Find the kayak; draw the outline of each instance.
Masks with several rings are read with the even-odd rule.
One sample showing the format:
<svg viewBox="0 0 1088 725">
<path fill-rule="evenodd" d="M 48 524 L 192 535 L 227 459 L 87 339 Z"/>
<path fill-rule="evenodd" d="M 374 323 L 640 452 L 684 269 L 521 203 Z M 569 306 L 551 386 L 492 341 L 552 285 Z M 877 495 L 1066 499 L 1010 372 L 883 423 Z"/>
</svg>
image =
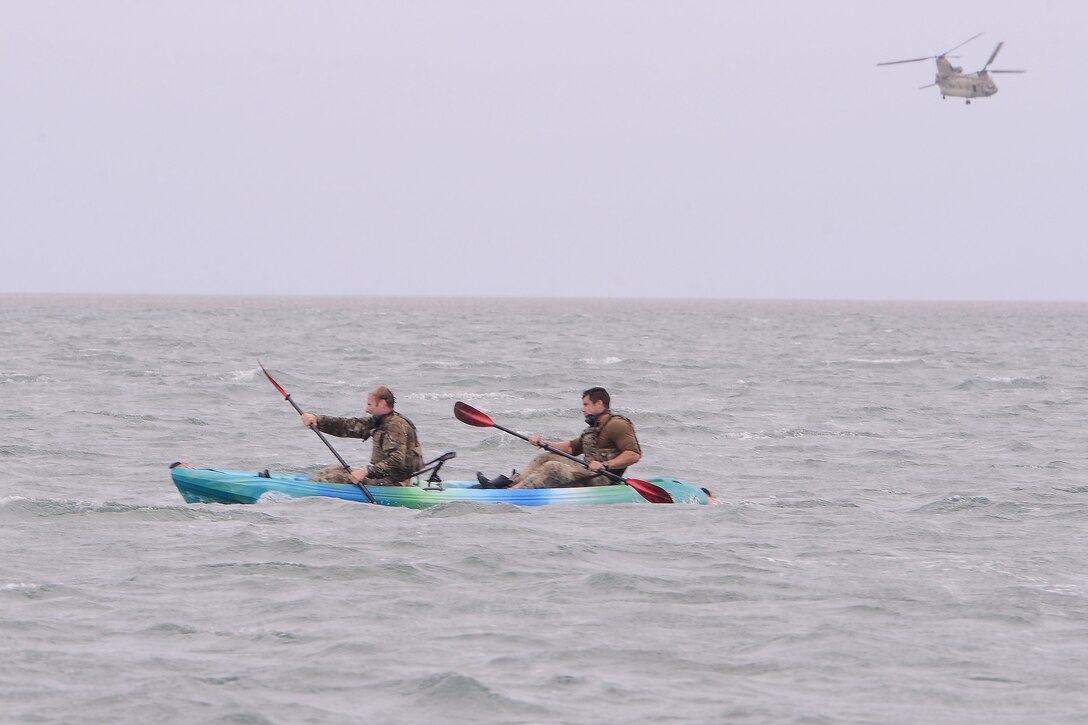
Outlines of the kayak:
<svg viewBox="0 0 1088 725">
<path fill-rule="evenodd" d="M 635 489 L 627 485 L 531 489 L 475 489 L 476 481 L 447 481 L 433 482 L 416 477 L 410 486 L 366 486 L 377 504 L 417 509 L 452 502 L 506 503 L 524 506 L 535 506 L 557 504 L 598 504 L 649 503 Z M 186 464 L 178 464 L 171 468 L 172 480 L 187 503 L 233 503 L 253 504 L 260 500 L 290 499 L 317 496 L 364 502 L 368 499 L 357 485 L 310 481 L 306 475 L 274 473 L 264 474 L 248 471 L 190 467 Z M 703 488 L 671 478 L 651 478 L 645 480 L 669 492 L 675 503 L 708 504 L 711 500 Z"/>
</svg>

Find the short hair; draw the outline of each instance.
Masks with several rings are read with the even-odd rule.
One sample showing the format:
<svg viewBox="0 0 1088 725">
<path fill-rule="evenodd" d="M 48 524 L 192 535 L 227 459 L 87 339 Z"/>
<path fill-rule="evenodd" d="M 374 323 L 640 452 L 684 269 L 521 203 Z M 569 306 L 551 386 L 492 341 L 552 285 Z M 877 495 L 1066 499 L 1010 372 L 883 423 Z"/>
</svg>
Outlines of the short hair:
<svg viewBox="0 0 1088 725">
<path fill-rule="evenodd" d="M 582 395 L 583 398 L 587 398 L 592 402 L 603 402 L 606 408 L 610 408 L 610 396 L 606 389 L 602 387 L 593 387 L 584 391 Z"/>
<path fill-rule="evenodd" d="M 393 392 L 388 387 L 381 385 L 368 393 L 368 396 L 372 396 L 377 400 L 385 400 L 391 409 L 395 407 L 395 397 Z"/>
</svg>

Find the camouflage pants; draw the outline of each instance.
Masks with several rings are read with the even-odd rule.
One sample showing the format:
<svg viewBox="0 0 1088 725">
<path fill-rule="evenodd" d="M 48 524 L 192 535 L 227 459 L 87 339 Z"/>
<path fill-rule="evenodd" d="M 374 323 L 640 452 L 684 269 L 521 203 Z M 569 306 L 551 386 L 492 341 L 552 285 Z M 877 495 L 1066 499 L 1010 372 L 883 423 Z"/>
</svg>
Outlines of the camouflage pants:
<svg viewBox="0 0 1088 725">
<path fill-rule="evenodd" d="M 536 457 L 528 466 L 514 477 L 513 489 L 526 489 L 608 485 L 612 483 L 607 477 L 592 474 L 583 466 L 553 453 L 545 453 Z"/>
<path fill-rule="evenodd" d="M 310 481 L 320 482 L 346 484 L 355 484 L 349 473 L 341 466 L 332 465 L 326 467 L 309 477 Z M 411 484 L 407 481 L 403 482 L 384 479 L 367 479 L 363 482 L 368 486 L 404 486 Z"/>
</svg>

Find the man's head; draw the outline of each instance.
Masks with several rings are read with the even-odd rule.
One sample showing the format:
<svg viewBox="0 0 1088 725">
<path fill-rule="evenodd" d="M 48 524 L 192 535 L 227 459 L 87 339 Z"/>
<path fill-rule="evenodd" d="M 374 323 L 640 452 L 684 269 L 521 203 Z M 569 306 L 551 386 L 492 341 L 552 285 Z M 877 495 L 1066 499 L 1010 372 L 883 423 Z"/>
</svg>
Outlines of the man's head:
<svg viewBox="0 0 1088 725">
<path fill-rule="evenodd" d="M 610 406 L 610 397 L 606 389 L 602 387 L 594 387 L 584 391 L 582 395 L 583 409 L 583 415 L 598 415 L 606 411 Z"/>
<path fill-rule="evenodd" d="M 379 386 L 367 394 L 366 412 L 371 415 L 385 415 L 393 411 L 395 404 L 395 397 L 392 391 L 386 386 Z"/>
</svg>

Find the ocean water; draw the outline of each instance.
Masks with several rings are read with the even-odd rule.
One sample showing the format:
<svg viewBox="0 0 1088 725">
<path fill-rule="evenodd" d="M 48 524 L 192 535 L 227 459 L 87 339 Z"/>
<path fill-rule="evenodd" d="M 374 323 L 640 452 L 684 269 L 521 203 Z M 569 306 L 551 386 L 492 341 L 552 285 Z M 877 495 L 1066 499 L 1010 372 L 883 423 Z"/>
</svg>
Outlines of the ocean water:
<svg viewBox="0 0 1088 725">
<path fill-rule="evenodd" d="M 927 303 L 0 296 L 0 721 L 16 723 L 1067 723 L 1088 721 L 1088 366 L 1088 305 Z M 335 462 L 259 372 L 259 358 L 305 410 L 345 415 L 360 413 L 368 388 L 387 383 L 419 430 L 427 456 L 457 450 L 444 472 L 449 480 L 510 471 L 535 451 L 513 436 L 456 422 L 452 403 L 462 399 L 514 430 L 560 438 L 580 431 L 580 390 L 603 384 L 637 427 L 645 455 L 632 476 L 670 475 L 710 488 L 722 503 L 710 507 L 643 505 L 523 508 L 504 505 L 450 505 L 417 512 L 325 499 L 262 502 L 253 506 L 185 505 L 169 480 L 168 464 L 308 471 Z M 336 442 L 348 461 L 366 463 L 370 443 Z"/>
</svg>

